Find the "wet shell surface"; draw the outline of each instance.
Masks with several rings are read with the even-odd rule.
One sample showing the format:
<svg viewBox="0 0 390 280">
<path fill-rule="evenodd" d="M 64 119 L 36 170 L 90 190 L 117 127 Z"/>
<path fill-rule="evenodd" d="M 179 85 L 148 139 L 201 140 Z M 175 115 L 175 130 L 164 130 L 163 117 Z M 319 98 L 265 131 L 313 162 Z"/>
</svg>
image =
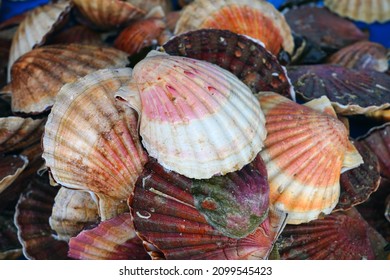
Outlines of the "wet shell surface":
<svg viewBox="0 0 390 280">
<path fill-rule="evenodd" d="M 311 65 L 307 66 L 294 66 L 288 68 L 288 74 L 295 89 L 296 93 L 301 95 L 306 99 L 318 98 L 322 96 L 327 96 L 334 106 L 336 111 L 341 114 L 346 115 L 363 114 L 390 107 L 390 76 L 383 73 L 370 70 L 356 70 L 334 65 Z"/>
<path fill-rule="evenodd" d="M 125 213 L 116 217 L 102 222 L 96 227 L 92 229 L 83 231 L 78 235 L 70 239 L 68 256 L 75 259 L 94 260 L 146 260 L 150 258 L 143 247 L 141 239 L 136 235 L 131 217 L 129 213 Z"/>
<path fill-rule="evenodd" d="M 59 240 L 63 240 L 68 242 L 70 238 L 75 236 L 80 233 L 83 229 L 91 227 L 91 226 L 99 223 L 98 206 L 89 193 L 81 191 L 69 189 L 61 187 L 56 196 L 49 222 L 51 227 L 56 233 Z"/>
<path fill-rule="evenodd" d="M 390 20 L 390 2 L 387 0 L 346 0 L 342 1 L 338 0 L 325 0 L 323 4 L 333 12 L 340 15 L 340 16 L 349 18 L 353 20 L 362 21 L 367 23 L 380 22 L 385 22 Z"/>
<path fill-rule="evenodd" d="M 135 192 L 129 200 L 129 204 L 134 222 L 134 226 L 137 233 L 141 238 L 153 257 L 171 259 L 262 259 L 267 258 L 279 229 L 280 221 L 275 214 L 274 219 L 268 218 L 252 233 L 243 238 L 229 238 L 208 223 L 207 218 L 196 208 L 195 199 L 192 193 L 191 180 L 183 176 L 165 169 L 151 159 L 146 165 L 143 173 L 136 184 Z M 214 208 L 215 203 L 203 201 L 203 207 Z"/>
<path fill-rule="evenodd" d="M 387 71 L 388 67 L 388 63 L 387 52 L 386 48 L 382 45 L 374 42 L 366 41 L 361 41 L 348 46 L 342 49 L 330 56 L 327 60 L 328 63 L 340 65 L 345 67 L 359 70 L 363 69 L 374 70 L 379 72 L 383 72 Z"/>
<path fill-rule="evenodd" d="M 264 117 L 258 102 L 248 87 L 240 81 L 231 73 L 211 63 L 187 58 L 167 55 L 154 52 L 135 66 L 133 74 L 133 79 L 137 86 L 137 91 L 122 92 L 120 96 L 125 100 L 139 95 L 142 104 L 135 105 L 142 108 L 140 131 L 143 144 L 151 157 L 155 158 L 166 168 L 191 178 L 200 179 L 206 179 L 218 174 L 224 174 L 238 170 L 253 160 L 262 147 L 266 132 L 264 128 Z"/>
<path fill-rule="evenodd" d="M 200 0 L 196 0 L 184 8 L 181 16 L 176 26 L 175 34 L 179 34 L 188 31 L 199 29 L 207 28 L 229 30 L 238 34 L 247 35 L 264 43 L 266 48 L 272 53 L 276 55 L 283 49 L 287 52 L 291 54 L 294 48 L 294 44 L 290 28 L 282 14 L 271 4 L 265 1 L 253 1 L 247 0 L 243 1 L 231 0 L 218 0 L 214 1 Z"/>
<path fill-rule="evenodd" d="M 15 180 L 26 167 L 28 163 L 28 161 L 27 157 L 20 155 L 19 156 L 15 155 L 7 155 L 9 156 L 0 155 L 0 193 L 4 191 L 8 186 L 12 184 Z"/>
<path fill-rule="evenodd" d="M 130 1 L 110 0 L 111 1 L 103 0 L 73 0 L 74 4 L 84 17 L 85 17 L 98 28 L 105 30 L 112 29 L 119 27 L 133 20 L 139 19 L 145 15 L 145 12 L 134 5 Z"/>
<path fill-rule="evenodd" d="M 203 29 L 199 30 L 191 31 L 175 36 L 163 45 L 164 50 L 169 54 L 183 56 L 206 61 L 213 63 L 233 73 L 255 93 L 262 91 L 272 91 L 293 99 L 295 99 L 295 94 L 286 73 L 285 68 L 280 65 L 276 57 L 266 50 L 261 43 L 252 39 L 247 36 L 237 34 L 228 30 L 208 29 Z"/>
<path fill-rule="evenodd" d="M 143 165 L 146 161 L 146 155 L 141 145 L 137 131 L 137 117 L 135 111 L 117 102 L 114 97 L 114 93 L 121 87 L 128 84 L 131 74 L 131 68 L 122 69 L 107 69 L 98 71 L 78 80 L 74 83 L 65 85 L 58 94 L 58 99 L 53 108 L 46 125 L 43 141 L 44 152 L 43 157 L 52 174 L 55 181 L 68 188 L 90 191 L 96 194 L 99 199 L 99 213 L 103 220 L 117 215 L 117 211 L 126 210 L 126 200 L 133 190 L 134 184 L 142 170 Z M 124 208 L 117 207 L 123 203 Z"/>
<path fill-rule="evenodd" d="M 286 20 L 290 26 L 292 31 L 305 37 L 315 44 L 326 50 L 334 51 L 356 42 L 364 40 L 368 40 L 368 35 L 362 32 L 355 24 L 332 13 L 325 8 L 317 7 L 304 6 L 296 9 L 289 10 L 285 15 Z"/>
<path fill-rule="evenodd" d="M 12 112 L 36 114 L 49 110 L 55 102 L 57 93 L 64 84 L 74 82 L 78 79 L 88 74 L 103 68 L 116 68 L 125 67 L 128 63 L 127 54 L 114 48 L 77 44 L 72 44 L 68 45 L 54 45 L 42 47 L 29 52 L 18 60 L 12 67 L 12 74 L 14 78 L 12 81 Z"/>
<path fill-rule="evenodd" d="M 58 1 L 57 3 L 53 3 L 38 7 L 29 12 L 22 22 L 20 24 L 15 35 L 14 35 L 11 47 L 8 65 L 8 83 L 14 75 L 11 76 L 11 67 L 17 59 L 37 46 L 40 46 L 45 43 L 47 36 L 54 31 L 57 26 L 61 25 L 65 17 L 69 14 L 71 7 L 71 1 Z"/>
<path fill-rule="evenodd" d="M 366 201 L 372 193 L 376 191 L 379 185 L 381 179 L 380 174 L 380 168 L 379 161 L 377 157 L 366 144 L 360 141 L 355 141 L 354 144 L 363 159 L 364 163 L 356 168 L 347 171 L 342 174 L 340 180 L 341 189 L 339 201 L 334 210 L 347 210 L 354 206 L 362 203 Z"/>
<path fill-rule="evenodd" d="M 325 217 L 324 219 L 319 219 L 306 224 L 296 225 L 287 225 L 281 235 L 281 241 L 278 246 L 281 259 L 309 259 L 346 260 L 376 259 L 371 244 L 369 236 L 370 227 L 357 211 L 355 208 L 345 212 L 334 213 Z"/>
<path fill-rule="evenodd" d="M 23 247 L 23 254 L 28 259 L 47 260 L 51 259 L 58 260 L 67 259 L 68 244 L 64 241 L 60 241 L 54 236 L 49 224 L 49 220 L 54 202 L 54 198 L 58 190 L 48 184 L 48 180 L 46 181 L 41 178 L 32 181 L 27 189 L 22 193 L 16 206 L 15 223 L 18 230 L 18 238 Z"/>
<path fill-rule="evenodd" d="M 287 223 L 296 224 L 307 222 L 316 219 L 321 215 L 330 213 L 338 202 L 340 189 L 339 181 L 341 172 L 354 168 L 362 163 L 362 159 L 356 149 L 348 139 L 348 131 L 342 122 L 338 120 L 329 101 L 325 98 L 315 100 L 305 106 L 296 103 L 280 95 L 273 93 L 261 93 L 258 97 L 266 118 L 267 137 L 265 141 L 265 146 L 260 154 L 266 164 L 270 187 L 270 200 L 271 208 L 288 214 Z"/>
</svg>

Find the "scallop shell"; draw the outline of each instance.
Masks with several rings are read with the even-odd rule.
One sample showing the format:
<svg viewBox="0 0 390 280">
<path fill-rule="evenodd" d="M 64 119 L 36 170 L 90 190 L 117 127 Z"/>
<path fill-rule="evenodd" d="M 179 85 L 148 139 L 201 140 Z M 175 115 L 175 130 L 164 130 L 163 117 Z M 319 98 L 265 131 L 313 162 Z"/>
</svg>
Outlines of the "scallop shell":
<svg viewBox="0 0 390 280">
<path fill-rule="evenodd" d="M 44 151 L 43 156 L 56 182 L 68 188 L 90 191 L 96 194 L 99 199 L 99 210 L 102 220 L 115 216 L 120 212 L 127 209 L 126 200 L 133 190 L 134 184 L 142 170 L 143 166 L 147 159 L 138 137 L 136 113 L 131 109 L 115 101 L 114 94 L 118 89 L 128 83 L 131 75 L 131 68 L 121 69 L 104 69 L 88 75 L 74 83 L 65 85 L 58 94 L 58 98 L 48 119 L 43 140 Z"/>
<path fill-rule="evenodd" d="M 228 30 L 208 29 L 202 29 L 185 33 L 174 37 L 163 45 L 164 50 L 171 55 L 178 55 L 206 61 L 213 63 L 233 73 L 255 93 L 262 91 L 273 91 L 290 98 L 295 99 L 295 94 L 288 78 L 284 67 L 280 65 L 276 57 L 266 50 L 262 44 L 244 35 L 239 35 Z"/>
<path fill-rule="evenodd" d="M 13 73 L 11 77 L 11 67 L 18 58 L 30 51 L 35 47 L 40 46 L 44 44 L 48 35 L 61 25 L 65 18 L 69 13 L 72 6 L 71 1 L 62 0 L 57 2 L 38 7 L 29 12 L 18 28 L 16 33 L 13 38 L 8 65 L 8 83 L 15 76 Z"/>
<path fill-rule="evenodd" d="M 32 113 L 40 113 L 50 109 L 55 102 L 57 93 L 64 84 L 74 82 L 79 78 L 100 69 L 125 67 L 128 63 L 127 54 L 113 48 L 76 44 L 68 45 L 54 45 L 42 47 L 34 50 L 21 57 L 12 67 L 12 74 L 14 78 L 12 81 L 12 110 L 15 112 Z"/>
<path fill-rule="evenodd" d="M 103 45 L 103 41 L 101 36 L 102 35 L 84 25 L 76 25 L 72 27 L 63 31 L 52 37 L 49 41 L 50 44 L 71 44 L 73 43 L 91 45 Z"/>
<path fill-rule="evenodd" d="M 368 35 L 362 32 L 355 24 L 332 13 L 325 8 L 317 7 L 304 6 L 296 9 L 292 9 L 285 13 L 285 17 L 292 31 L 305 37 L 317 45 L 326 50 L 331 51 L 337 50 L 353 43 L 364 40 L 368 40 Z"/>
<path fill-rule="evenodd" d="M 22 247 L 18 239 L 17 234 L 17 230 L 13 222 L 14 213 L 9 211 L 2 211 L 0 218 L 0 260 L 16 259 L 22 256 Z"/>
<path fill-rule="evenodd" d="M 73 190 L 61 187 L 56 196 L 49 222 L 51 227 L 57 234 L 58 240 L 63 240 L 68 242 L 70 238 L 75 236 L 81 232 L 82 230 L 98 223 L 99 219 L 97 203 L 96 203 L 88 192 Z"/>
<path fill-rule="evenodd" d="M 279 232 L 282 218 L 274 212 L 252 233 L 243 238 L 229 238 L 213 227 L 207 222 L 207 218 L 197 210 L 191 188 L 191 179 L 165 169 L 152 159 L 146 165 L 143 173 L 136 183 L 135 191 L 129 200 L 129 204 L 134 222 L 134 226 L 137 233 L 143 240 L 148 250 L 152 250 L 151 255 L 156 258 L 178 259 L 263 259 L 267 257 Z"/>
<path fill-rule="evenodd" d="M 273 5 L 265 1 L 256 1 L 246 0 L 242 1 L 232 0 L 219 0 L 213 1 L 201 0 L 197 0 L 185 7 L 179 20 L 176 25 L 175 34 L 179 34 L 188 31 L 199 29 L 208 28 L 229 30 L 236 33 L 247 35 L 264 43 L 267 49 L 275 55 L 279 53 L 282 48 L 286 51 L 291 54 L 294 48 L 294 44 L 290 29 L 282 14 L 275 9 Z"/>
<path fill-rule="evenodd" d="M 89 230 L 85 230 L 75 237 L 71 238 L 69 244 L 69 250 L 68 255 L 72 258 L 76 259 L 93 260 L 145 260 L 150 258 L 143 247 L 141 239 L 136 235 L 131 217 L 129 213 L 125 213 L 111 219 L 101 222 L 96 228 Z"/>
<path fill-rule="evenodd" d="M 0 155 L 0 193 L 4 191 L 8 186 L 12 184 L 15 180 L 21 173 L 26 167 L 28 163 L 28 159 L 26 157 L 19 155 L 20 156 L 12 155 L 6 156 Z"/>
<path fill-rule="evenodd" d="M 280 95 L 273 93 L 261 93 L 258 97 L 266 118 L 267 137 L 265 141 L 265 146 L 260 154 L 266 164 L 270 186 L 270 200 L 271 208 L 288 213 L 287 223 L 294 224 L 304 223 L 316 219 L 321 215 L 330 213 L 338 202 L 340 189 L 339 181 L 341 172 L 354 168 L 362 163 L 362 159 L 356 149 L 348 139 L 348 130 L 337 118 L 329 101 L 325 98 L 314 100 L 305 106 L 296 103 Z"/>
<path fill-rule="evenodd" d="M 341 189 L 339 201 L 334 210 L 347 210 L 354 206 L 362 203 L 366 201 L 372 193 L 376 191 L 379 185 L 381 179 L 379 162 L 377 157 L 364 142 L 354 142 L 355 147 L 356 147 L 363 159 L 364 163 L 358 167 L 347 171 L 342 174 L 340 180 Z"/>
<path fill-rule="evenodd" d="M 75 5 L 84 17 L 85 17 L 97 27 L 104 30 L 117 28 L 133 20 L 139 19 L 145 15 L 145 11 L 142 10 L 132 3 L 132 1 L 128 1 L 112 0 L 108 1 L 104 0 L 73 0 Z"/>
<path fill-rule="evenodd" d="M 127 27 L 119 34 L 114 43 L 115 47 L 129 54 L 129 55 L 133 55 L 139 52 L 144 48 L 149 46 L 156 45 L 159 37 L 167 26 L 163 19 L 151 18 L 137 21 Z"/>
<path fill-rule="evenodd" d="M 387 71 L 388 67 L 388 63 L 387 52 L 386 48 L 382 45 L 374 42 L 366 41 L 361 41 L 348 46 L 342 49 L 330 56 L 327 60 L 328 63 L 340 65 L 348 68 L 360 70 L 363 69 L 374 70 L 379 72 L 383 72 Z"/>
<path fill-rule="evenodd" d="M 49 220 L 54 202 L 54 198 L 58 190 L 48 184 L 48 181 L 46 177 L 46 182 L 41 179 L 36 179 L 31 182 L 26 190 L 22 193 L 16 206 L 15 223 L 18 230 L 18 238 L 23 247 L 23 253 L 26 258 L 31 259 L 39 259 L 43 260 L 54 259 L 67 259 L 68 244 L 66 242 L 57 240 L 49 224 Z"/>
<path fill-rule="evenodd" d="M 129 0 L 127 1 L 132 3 L 131 4 L 136 6 L 140 9 L 148 13 L 157 7 L 161 7 L 161 9 L 165 12 L 163 13 L 168 13 L 172 8 L 172 1 L 168 0 Z"/>
<path fill-rule="evenodd" d="M 281 235 L 282 240 L 278 247 L 282 259 L 312 259 L 345 260 L 375 259 L 375 255 L 370 241 L 369 234 L 370 227 L 367 223 L 361 216 L 355 208 L 345 212 L 334 213 L 325 217 L 324 219 L 319 219 L 306 224 L 296 225 L 297 226 L 287 225 Z"/>
<path fill-rule="evenodd" d="M 288 68 L 288 74 L 295 89 L 296 93 L 300 94 L 306 99 L 311 99 L 323 96 L 327 96 L 335 107 L 336 112 L 345 115 L 363 114 L 390 107 L 390 76 L 379 72 L 368 70 L 356 70 L 334 65 L 311 65 L 309 66 L 297 66 Z"/>
<path fill-rule="evenodd" d="M 323 4 L 333 12 L 343 17 L 346 17 L 354 20 L 361 21 L 368 23 L 372 23 L 376 21 L 381 22 L 385 22 L 390 20 L 390 2 L 387 0 L 346 0 L 342 1 L 338 0 L 325 0 Z"/>
</svg>

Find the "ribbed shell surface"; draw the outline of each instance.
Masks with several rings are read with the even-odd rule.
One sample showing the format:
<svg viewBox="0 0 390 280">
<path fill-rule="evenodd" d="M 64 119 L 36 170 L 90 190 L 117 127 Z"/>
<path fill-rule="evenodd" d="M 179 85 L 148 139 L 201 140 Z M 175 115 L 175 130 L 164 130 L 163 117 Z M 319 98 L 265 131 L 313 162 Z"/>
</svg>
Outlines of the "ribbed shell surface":
<svg viewBox="0 0 390 280">
<path fill-rule="evenodd" d="M 14 62 L 20 57 L 34 48 L 34 47 L 42 45 L 45 41 L 48 34 L 52 32 L 56 26 L 61 23 L 66 15 L 70 12 L 71 6 L 71 1 L 61 1 L 49 4 L 33 9 L 20 24 L 13 38 L 10 53 L 8 65 L 8 82 L 11 82 L 11 68 Z"/>
<path fill-rule="evenodd" d="M 229 30 L 239 34 L 247 35 L 257 40 L 262 41 L 270 52 L 277 55 L 282 48 L 286 51 L 291 54 L 294 48 L 294 44 L 290 29 L 282 14 L 275 9 L 273 5 L 265 1 L 256 1 L 246 0 L 242 1 L 234 0 L 218 0 L 214 1 L 202 0 L 196 0 L 184 8 L 181 16 L 176 26 L 175 34 L 179 34 L 187 31 L 205 28 L 222 29 Z"/>
<path fill-rule="evenodd" d="M 14 112 L 33 113 L 40 113 L 50 108 L 54 103 L 58 92 L 64 84 L 74 82 L 79 78 L 100 69 L 125 67 L 128 63 L 127 54 L 114 48 L 93 46 L 91 45 L 72 44 L 68 45 L 54 45 L 42 47 L 31 51 L 22 57 L 13 65 L 12 70 L 13 79 L 12 82 L 12 109 Z"/>
<path fill-rule="evenodd" d="M 103 219 L 115 216 L 121 202 L 126 200 L 130 194 L 146 160 L 146 155 L 139 140 L 137 130 L 137 118 L 135 112 L 131 109 L 116 103 L 114 93 L 122 86 L 127 84 L 131 75 L 131 71 L 128 67 L 121 69 L 107 69 L 98 71 L 62 88 L 47 123 L 43 140 L 44 151 L 43 156 L 55 180 L 62 185 L 70 188 L 91 191 L 99 197 L 99 208 Z M 104 214 L 105 211 L 112 211 L 114 213 Z"/>
<path fill-rule="evenodd" d="M 162 55 L 148 56 L 135 66 L 133 74 L 134 79 L 137 84 L 142 104 L 142 114 L 140 128 L 143 143 L 150 156 L 154 157 L 166 168 L 191 178 L 205 179 L 217 174 L 224 174 L 238 170 L 253 160 L 262 147 L 266 132 L 264 128 L 264 116 L 257 100 L 247 86 L 231 73 L 215 65 L 202 61 L 181 57 Z"/>
<path fill-rule="evenodd" d="M 339 180 L 346 156 L 352 145 L 348 139 L 348 130 L 336 117 L 316 111 L 310 108 L 296 103 L 282 96 L 272 93 L 257 95 L 266 117 L 267 136 L 264 149 L 260 153 L 267 167 L 270 186 L 270 200 L 271 208 L 288 213 L 288 223 L 297 224 L 316 219 L 321 213 L 329 214 L 337 204 L 339 198 L 340 188 Z"/>
<path fill-rule="evenodd" d="M 21 155 L 10 155 L 6 156 L 0 155 L 0 193 L 4 190 L 10 185 L 14 182 L 14 181 L 26 167 L 28 163 L 28 158 Z"/>
</svg>

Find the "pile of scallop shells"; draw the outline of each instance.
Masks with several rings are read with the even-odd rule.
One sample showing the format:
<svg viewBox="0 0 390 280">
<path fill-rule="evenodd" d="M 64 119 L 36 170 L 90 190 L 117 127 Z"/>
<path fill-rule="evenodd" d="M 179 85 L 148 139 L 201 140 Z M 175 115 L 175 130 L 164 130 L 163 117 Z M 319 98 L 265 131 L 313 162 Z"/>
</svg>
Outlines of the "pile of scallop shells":
<svg viewBox="0 0 390 280">
<path fill-rule="evenodd" d="M 350 19 L 369 22 L 390 20 L 390 6 L 386 0 L 372 1 L 324 1 L 325 7 L 301 1 L 287 1 L 278 9 L 264 0 L 179 1 L 177 5 L 161 0 L 60 0 L 34 9 L 0 24 L 0 259 L 386 259 L 390 258 L 390 103 L 389 49 L 370 41 L 367 33 L 357 28 Z"/>
</svg>

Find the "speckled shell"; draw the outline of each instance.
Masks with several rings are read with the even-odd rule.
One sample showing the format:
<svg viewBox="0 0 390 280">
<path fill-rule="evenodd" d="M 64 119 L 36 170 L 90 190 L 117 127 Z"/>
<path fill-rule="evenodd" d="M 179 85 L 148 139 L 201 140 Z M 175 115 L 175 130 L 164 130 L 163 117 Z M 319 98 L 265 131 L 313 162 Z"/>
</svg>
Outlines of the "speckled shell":
<svg viewBox="0 0 390 280">
<path fill-rule="evenodd" d="M 333 12 L 340 15 L 340 16 L 349 18 L 353 20 L 362 21 L 368 23 L 372 23 L 376 21 L 381 22 L 385 22 L 390 20 L 390 2 L 387 0 L 342 0 L 344 1 L 336 0 L 325 0 L 323 4 Z"/>
<path fill-rule="evenodd" d="M 238 170 L 253 160 L 262 147 L 266 132 L 264 128 L 264 117 L 258 102 L 248 87 L 240 81 L 231 73 L 215 65 L 202 61 L 154 52 L 136 65 L 133 74 L 133 78 L 139 91 L 131 94 L 140 96 L 142 108 L 140 127 L 141 141 L 151 157 L 155 158 L 166 168 L 191 178 L 206 179 L 218 174 L 224 174 Z M 129 99 L 124 91 L 122 99 Z M 133 107 L 140 107 L 139 104 Z"/>
<path fill-rule="evenodd" d="M 295 89 L 296 93 L 302 96 L 306 99 L 318 98 L 325 95 L 329 98 L 338 113 L 345 115 L 363 114 L 390 107 L 390 76 L 383 73 L 370 70 L 356 70 L 334 65 L 310 65 L 306 66 L 297 66 L 288 68 L 288 74 Z"/>
<path fill-rule="evenodd" d="M 306 224 L 296 225 L 297 226 L 287 225 L 281 235 L 281 240 L 278 245 L 281 259 L 309 259 L 346 260 L 375 259 L 375 255 L 371 246 L 369 234 L 370 227 L 367 223 L 361 216 L 355 208 L 346 212 L 334 213 L 325 217 L 324 219 L 319 219 Z"/>
<path fill-rule="evenodd" d="M 229 238 L 210 225 L 204 215 L 197 211 L 191 189 L 191 180 L 174 172 L 165 169 L 151 159 L 145 166 L 143 173 L 137 182 L 134 194 L 130 197 L 129 202 L 136 232 L 144 241 L 145 246 L 153 258 L 160 259 L 248 259 L 263 259 L 267 258 L 283 222 L 282 216 L 273 212 L 255 231 L 244 238 Z"/>
<path fill-rule="evenodd" d="M 145 15 L 145 11 L 142 10 L 133 4 L 129 1 L 111 0 L 72 0 L 77 8 L 82 14 L 85 17 L 97 27 L 104 30 L 117 28 L 133 20 L 139 19 Z"/>
<path fill-rule="evenodd" d="M 69 189 L 61 187 L 56 196 L 49 222 L 51 227 L 56 233 L 59 240 L 63 240 L 68 242 L 70 238 L 75 236 L 81 232 L 84 229 L 99 223 L 98 206 L 89 193 L 81 191 Z"/>
<path fill-rule="evenodd" d="M 13 222 L 14 212 L 8 211 L 2 211 L 0 217 L 0 260 L 19 259 L 22 255 L 22 247 L 18 239 L 17 234 L 17 230 Z"/>
<path fill-rule="evenodd" d="M 264 43 L 267 49 L 275 55 L 279 53 L 282 48 L 286 51 L 291 54 L 294 48 L 294 44 L 290 29 L 282 14 L 275 9 L 273 5 L 265 1 L 256 1 L 246 0 L 242 1 L 232 0 L 218 0 L 214 1 L 200 0 L 196 0 L 184 8 L 181 16 L 176 26 L 175 34 L 179 34 L 187 31 L 205 28 L 222 29 L 249 36 Z"/>
<path fill-rule="evenodd" d="M 342 49 L 330 56 L 327 60 L 328 63 L 340 65 L 345 67 L 359 70 L 363 69 L 374 70 L 379 72 L 383 72 L 387 71 L 388 67 L 388 63 L 387 52 L 386 48 L 382 45 L 374 42 L 366 41 L 361 41 L 348 46 Z"/>
<path fill-rule="evenodd" d="M 199 30 L 191 31 L 175 36 L 163 45 L 164 50 L 171 55 L 178 55 L 206 61 L 213 63 L 233 73 L 255 93 L 262 91 L 272 91 L 293 99 L 295 99 L 295 93 L 289 81 L 284 67 L 280 65 L 276 57 L 266 50 L 263 44 L 244 35 L 237 34 L 228 30 L 208 29 L 203 29 Z"/>
<path fill-rule="evenodd" d="M 55 30 L 55 28 L 63 22 L 65 17 L 69 14 L 71 7 L 71 1 L 62 0 L 57 2 L 38 7 L 29 12 L 18 28 L 16 33 L 13 38 L 8 65 L 8 82 L 11 82 L 11 67 L 17 59 L 37 46 L 44 44 L 48 35 Z"/>
<path fill-rule="evenodd" d="M 44 180 L 41 178 L 32 181 L 27 189 L 22 193 L 16 206 L 15 223 L 18 230 L 18 238 L 23 247 L 23 254 L 28 259 L 46 260 L 53 259 L 67 259 L 68 244 L 64 241 L 60 241 L 54 236 L 49 224 L 49 220 L 54 202 L 54 198 L 58 190 L 48 184 L 48 177 Z"/>
<path fill-rule="evenodd" d="M 273 93 L 261 93 L 258 97 L 266 118 L 267 137 L 265 141 L 265 146 L 260 154 L 266 164 L 270 183 L 270 200 L 271 208 L 288 213 L 287 223 L 296 224 L 307 222 L 316 219 L 321 215 L 329 214 L 337 204 L 339 198 L 340 186 L 339 181 L 341 172 L 356 167 L 362 163 L 362 159 L 356 149 L 348 139 L 348 130 L 337 118 L 329 101 L 325 98 L 315 100 L 306 106 L 300 105 L 280 95 Z"/>
<path fill-rule="evenodd" d="M 72 258 L 76 259 L 93 260 L 145 260 L 150 258 L 143 247 L 141 239 L 136 235 L 131 217 L 129 213 L 124 213 L 114 218 L 102 222 L 95 228 L 89 230 L 85 230 L 75 237 L 71 238 L 69 244 L 69 250 L 68 255 Z"/>
<path fill-rule="evenodd" d="M 137 131 L 137 117 L 135 111 L 116 102 L 114 94 L 119 88 L 126 85 L 129 81 L 131 74 L 131 68 L 107 69 L 98 71 L 78 80 L 74 83 L 65 85 L 58 94 L 58 98 L 48 119 L 43 140 L 44 151 L 43 156 L 55 180 L 65 187 L 93 192 L 99 197 L 99 214 L 103 220 L 110 218 L 127 209 L 126 201 L 133 188 L 146 160 L 146 155 L 141 145 Z"/>
<path fill-rule="evenodd" d="M 64 84 L 74 82 L 78 79 L 88 74 L 103 68 L 116 68 L 125 67 L 128 63 L 127 54 L 114 48 L 77 44 L 72 44 L 68 45 L 54 45 L 42 47 L 29 52 L 19 59 L 12 67 L 12 74 L 14 78 L 12 81 L 12 111 L 18 112 L 34 114 L 49 110 L 54 103 L 58 92 Z"/>
<path fill-rule="evenodd" d="M 9 156 L 0 155 L 0 193 L 4 191 L 8 186 L 12 184 L 15 180 L 21 173 L 26 167 L 28 163 L 28 161 L 27 157 L 20 155 L 7 155 Z"/>
</svg>

